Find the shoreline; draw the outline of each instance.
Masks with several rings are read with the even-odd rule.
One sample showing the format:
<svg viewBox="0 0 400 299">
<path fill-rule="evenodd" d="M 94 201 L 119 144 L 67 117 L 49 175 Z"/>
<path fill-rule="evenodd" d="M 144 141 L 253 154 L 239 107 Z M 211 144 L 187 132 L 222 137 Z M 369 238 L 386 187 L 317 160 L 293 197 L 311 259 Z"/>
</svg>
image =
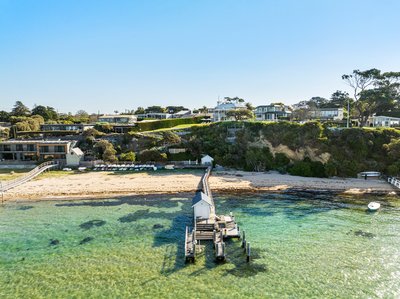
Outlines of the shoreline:
<svg viewBox="0 0 400 299">
<path fill-rule="evenodd" d="M 173 172 L 121 173 L 99 172 L 78 173 L 63 175 L 57 175 L 35 179 L 4 193 L 4 202 L 22 202 L 49 200 L 73 200 L 100 199 L 124 197 L 177 194 L 193 194 L 200 189 L 200 182 L 203 172 Z M 210 188 L 216 193 L 234 194 L 247 193 L 299 193 L 345 195 L 357 196 L 368 195 L 395 196 L 399 194 L 398 190 L 388 183 L 382 180 L 375 180 L 303 177 L 284 175 L 272 172 L 266 173 L 260 173 L 237 171 L 214 171 L 209 180 Z"/>
</svg>

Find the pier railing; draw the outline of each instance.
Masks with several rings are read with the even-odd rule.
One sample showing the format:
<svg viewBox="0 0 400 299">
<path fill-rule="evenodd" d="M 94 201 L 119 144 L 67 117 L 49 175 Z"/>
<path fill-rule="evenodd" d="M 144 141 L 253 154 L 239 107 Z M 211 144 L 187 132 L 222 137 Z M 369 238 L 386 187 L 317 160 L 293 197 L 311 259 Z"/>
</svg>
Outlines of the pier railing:
<svg viewBox="0 0 400 299">
<path fill-rule="evenodd" d="M 4 183 L 1 184 L 1 191 L 2 193 L 7 191 L 24 183 L 27 182 L 37 176 L 43 172 L 47 170 L 58 166 L 58 163 L 54 161 L 49 161 L 41 164 L 36 167 L 23 176 L 8 182 Z"/>
<path fill-rule="evenodd" d="M 210 176 L 212 168 L 211 166 L 207 168 L 202 178 L 202 191 L 211 199 L 212 203 L 213 212 L 215 213 L 215 206 L 211 190 L 209 186 L 208 180 Z"/>
<path fill-rule="evenodd" d="M 389 183 L 395 186 L 400 189 L 400 180 L 397 179 L 393 177 L 388 177 L 387 179 L 388 183 Z"/>
</svg>

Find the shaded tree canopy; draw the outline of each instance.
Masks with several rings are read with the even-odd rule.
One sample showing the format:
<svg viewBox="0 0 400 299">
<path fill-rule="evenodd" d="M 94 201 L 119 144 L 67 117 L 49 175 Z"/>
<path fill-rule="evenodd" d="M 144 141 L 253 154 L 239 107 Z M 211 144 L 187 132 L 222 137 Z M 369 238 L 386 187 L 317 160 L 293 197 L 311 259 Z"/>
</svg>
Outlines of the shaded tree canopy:
<svg viewBox="0 0 400 299">
<path fill-rule="evenodd" d="M 235 109 L 227 112 L 226 115 L 229 117 L 233 117 L 236 121 L 250 119 L 254 118 L 254 114 L 251 110 L 245 109 Z"/>
<path fill-rule="evenodd" d="M 224 100 L 227 102 L 234 102 L 241 103 L 245 102 L 245 100 L 241 98 L 237 97 L 232 97 L 234 98 L 228 97 L 224 97 Z"/>
<path fill-rule="evenodd" d="M 9 113 L 6 111 L 2 110 L 1 112 L 0 110 L 0 121 L 4 122 L 8 122 L 10 118 L 10 113 Z"/>
<path fill-rule="evenodd" d="M 29 116 L 31 113 L 30 109 L 26 106 L 20 101 L 16 101 L 16 102 L 11 112 L 11 115 L 16 116 Z"/>
<path fill-rule="evenodd" d="M 58 114 L 53 107 L 47 106 L 37 105 L 39 106 L 34 105 L 36 106 L 32 109 L 32 114 L 35 115 L 39 115 L 43 117 L 45 121 L 52 120 L 57 120 L 58 118 Z"/>
<path fill-rule="evenodd" d="M 139 158 L 141 162 L 161 162 L 167 160 L 167 155 L 155 149 L 150 149 L 148 150 L 144 150 L 140 152 Z"/>
<path fill-rule="evenodd" d="M 183 107 L 185 106 L 168 106 L 166 107 L 167 113 L 173 114 L 179 112 L 183 110 L 188 110 L 190 109 Z"/>
<path fill-rule="evenodd" d="M 379 70 L 374 68 L 365 71 L 355 70 L 350 74 L 343 75 L 342 78 L 353 90 L 354 105 L 360 125 L 361 126 L 365 126 L 369 117 L 376 113 L 390 111 L 398 107 L 398 105 L 400 98 L 400 72 L 387 72 L 383 73 Z"/>
<path fill-rule="evenodd" d="M 164 108 L 160 106 L 150 106 L 145 109 L 145 113 L 166 113 L 167 110 Z"/>
<path fill-rule="evenodd" d="M 116 152 L 113 145 L 109 141 L 105 140 L 101 140 L 97 142 L 94 148 L 97 153 L 99 157 L 101 157 L 103 161 L 108 162 L 113 162 L 117 161 Z"/>
<path fill-rule="evenodd" d="M 331 95 L 330 106 L 331 107 L 341 108 L 345 108 L 347 109 L 348 102 L 350 102 L 350 106 L 352 106 L 352 103 L 355 101 L 351 98 L 350 98 L 348 93 L 344 91 L 337 90 Z"/>
<path fill-rule="evenodd" d="M 144 114 L 145 113 L 145 109 L 143 107 L 139 107 L 135 110 L 134 114 Z"/>
</svg>

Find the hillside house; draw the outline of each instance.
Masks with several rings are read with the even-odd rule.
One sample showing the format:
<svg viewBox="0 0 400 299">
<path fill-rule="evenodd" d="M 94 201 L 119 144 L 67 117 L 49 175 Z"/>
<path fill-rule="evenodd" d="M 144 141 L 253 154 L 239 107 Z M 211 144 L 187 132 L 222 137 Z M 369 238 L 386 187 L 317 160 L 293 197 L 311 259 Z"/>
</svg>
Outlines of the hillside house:
<svg viewBox="0 0 400 299">
<path fill-rule="evenodd" d="M 9 140 L 0 142 L 0 161 L 12 161 L 16 162 L 33 161 L 42 161 L 48 159 L 52 159 L 60 161 L 62 163 L 67 163 L 67 157 L 75 147 L 75 141 L 63 140 Z M 84 156 L 80 152 L 75 150 L 73 155 L 77 155 L 80 159 Z M 69 161 L 74 161 L 76 157 L 74 157 Z"/>
<path fill-rule="evenodd" d="M 227 112 L 238 109 L 242 109 L 246 108 L 244 104 L 239 102 L 224 102 L 222 103 L 218 102 L 218 105 L 214 108 L 213 113 L 213 121 L 217 121 L 236 120 L 232 117 L 227 116 Z"/>
<path fill-rule="evenodd" d="M 98 121 L 99 122 L 104 122 L 112 124 L 133 124 L 137 121 L 137 117 L 134 115 L 102 115 L 104 116 L 99 116 Z"/>
<path fill-rule="evenodd" d="M 338 121 L 343 120 L 344 116 L 344 109 L 342 108 L 318 108 L 320 109 L 311 110 L 310 113 L 312 119 L 329 120 Z"/>
<path fill-rule="evenodd" d="M 286 118 L 290 117 L 291 113 L 292 113 L 289 106 L 276 104 L 271 104 L 269 105 L 265 105 L 257 106 L 255 110 L 255 112 L 256 120 L 263 121 L 278 121 L 279 119 Z"/>
</svg>

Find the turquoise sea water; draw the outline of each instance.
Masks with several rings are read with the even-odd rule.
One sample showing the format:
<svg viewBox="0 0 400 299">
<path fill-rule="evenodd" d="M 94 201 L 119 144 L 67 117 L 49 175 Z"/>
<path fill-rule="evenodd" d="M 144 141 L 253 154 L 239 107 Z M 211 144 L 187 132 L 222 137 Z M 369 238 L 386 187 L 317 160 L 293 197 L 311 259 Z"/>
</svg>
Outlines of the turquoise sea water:
<svg viewBox="0 0 400 299">
<path fill-rule="evenodd" d="M 374 214 L 366 212 L 366 204 L 371 200 L 384 200 L 380 198 L 355 199 L 330 196 L 266 194 L 238 195 L 215 195 L 218 214 L 234 212 L 241 228 L 246 230 L 247 238 L 251 243 L 254 258 L 250 264 L 246 263 L 239 241 L 228 242 L 228 262 L 221 264 L 215 264 L 211 245 L 205 246 L 196 263 L 184 265 L 183 246 L 185 225 L 191 223 L 191 194 L 181 195 L 155 196 L 76 201 L 53 201 L 8 203 L 0 207 L 0 298 L 233 298 L 400 298 L 400 204 L 398 199 L 385 199 L 382 210 Z"/>
</svg>

